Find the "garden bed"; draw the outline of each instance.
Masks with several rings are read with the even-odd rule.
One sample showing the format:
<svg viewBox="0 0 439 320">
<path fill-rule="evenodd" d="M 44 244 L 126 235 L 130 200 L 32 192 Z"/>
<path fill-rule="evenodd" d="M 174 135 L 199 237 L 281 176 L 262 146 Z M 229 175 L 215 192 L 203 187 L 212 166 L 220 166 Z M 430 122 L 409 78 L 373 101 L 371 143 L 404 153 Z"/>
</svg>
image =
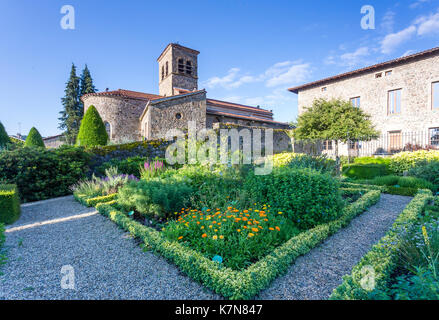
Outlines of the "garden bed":
<svg viewBox="0 0 439 320">
<path fill-rule="evenodd" d="M 363 300 L 372 299 L 389 299 L 389 292 L 390 288 L 395 281 L 395 273 L 398 267 L 398 260 L 400 255 L 401 235 L 411 230 L 425 218 L 425 209 L 429 202 L 433 199 L 431 191 L 427 190 L 419 190 L 415 197 L 399 216 L 392 227 L 388 232 L 361 260 L 353 269 L 351 275 L 344 277 L 344 282 L 337 288 L 336 288 L 331 296 L 332 300 L 346 300 L 359 299 Z M 408 291 L 411 285 L 409 285 L 401 291 Z M 419 291 L 415 296 L 421 294 Z M 438 285 L 435 279 L 436 287 Z"/>
<path fill-rule="evenodd" d="M 294 236 L 257 261 L 247 267 L 240 270 L 234 270 L 208 258 L 201 252 L 181 243 L 177 240 L 171 240 L 155 229 L 144 225 L 135 220 L 119 209 L 115 200 L 107 203 L 99 203 L 96 207 L 98 211 L 141 240 L 150 248 L 157 252 L 176 265 L 185 273 L 193 279 L 202 283 L 207 287 L 229 299 L 251 299 L 270 284 L 272 280 L 287 270 L 289 266 L 298 257 L 306 253 L 343 227 L 349 224 L 352 219 L 363 212 L 380 199 L 380 191 L 372 190 L 362 195 L 359 199 L 343 208 L 340 216 L 335 220 L 315 226 Z"/>
</svg>

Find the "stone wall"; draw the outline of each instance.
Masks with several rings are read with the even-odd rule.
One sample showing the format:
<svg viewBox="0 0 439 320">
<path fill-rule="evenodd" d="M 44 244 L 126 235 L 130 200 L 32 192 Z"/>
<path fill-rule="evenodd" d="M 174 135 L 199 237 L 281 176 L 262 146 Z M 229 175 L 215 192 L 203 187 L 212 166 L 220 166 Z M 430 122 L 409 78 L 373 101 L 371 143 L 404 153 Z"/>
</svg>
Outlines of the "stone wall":
<svg viewBox="0 0 439 320">
<path fill-rule="evenodd" d="M 262 121 L 241 119 L 237 118 L 211 114 L 207 114 L 206 119 L 206 128 L 213 128 L 216 123 L 233 124 L 244 127 L 260 127 L 278 129 L 286 129 L 286 125 L 284 124 L 272 122 L 266 122 Z"/>
<path fill-rule="evenodd" d="M 383 134 L 393 131 L 411 132 L 418 131 L 424 131 L 434 127 L 439 127 L 439 109 L 432 110 L 432 83 L 439 81 L 439 54 L 431 57 L 423 58 L 387 69 L 372 72 L 311 88 L 300 91 L 298 98 L 299 115 L 303 112 L 305 108 L 311 106 L 315 98 L 340 98 L 346 100 L 356 97 L 361 97 L 361 108 L 372 116 L 372 120 L 378 130 Z M 388 114 L 388 91 L 402 88 L 401 114 Z M 382 73 L 382 78 L 376 78 L 376 73 Z M 392 75 L 386 75 L 386 71 L 392 71 Z M 326 91 L 322 91 L 322 87 L 326 87 Z"/>
<path fill-rule="evenodd" d="M 198 129 L 204 128 L 206 123 L 206 91 L 201 91 L 199 92 L 185 95 L 166 98 L 155 101 L 149 104 L 147 112 L 141 120 L 141 126 L 144 138 L 151 139 L 164 138 L 168 130 L 175 129 L 183 130 L 187 129 L 189 121 L 194 121 Z"/>
<path fill-rule="evenodd" d="M 141 139 L 140 130 L 140 117 L 147 104 L 147 101 L 140 99 L 130 99 L 113 96 L 89 96 L 84 98 L 84 106 L 86 111 L 90 105 L 94 105 L 99 113 L 103 121 L 109 123 L 111 127 L 111 135 L 110 139 L 112 142 L 121 143 L 131 141 L 138 141 Z"/>
</svg>

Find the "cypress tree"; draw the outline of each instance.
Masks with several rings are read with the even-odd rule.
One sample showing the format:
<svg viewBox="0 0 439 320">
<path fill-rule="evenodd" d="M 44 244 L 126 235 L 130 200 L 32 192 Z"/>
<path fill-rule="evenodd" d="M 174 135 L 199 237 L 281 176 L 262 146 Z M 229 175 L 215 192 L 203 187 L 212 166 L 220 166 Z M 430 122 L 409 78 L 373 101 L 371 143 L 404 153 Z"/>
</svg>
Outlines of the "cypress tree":
<svg viewBox="0 0 439 320">
<path fill-rule="evenodd" d="M 108 141 L 108 135 L 104 124 L 101 117 L 95 107 L 92 104 L 87 110 L 81 123 L 81 124 L 77 140 L 77 145 L 89 147 L 104 145 L 106 145 Z"/>
<path fill-rule="evenodd" d="M 80 99 L 83 95 L 91 93 L 95 93 L 97 91 L 93 83 L 93 80 L 87 65 L 86 64 L 84 68 L 80 77 L 80 81 L 79 88 L 80 86 L 79 92 L 79 96 L 80 106 L 81 104 L 79 115 L 80 113 L 81 120 L 82 120 L 84 113 L 84 106 L 81 100 Z"/>
<path fill-rule="evenodd" d="M 10 139 L 2 123 L 0 121 L 0 149 L 3 149 L 7 147 L 7 145 L 11 143 Z"/>
<path fill-rule="evenodd" d="M 61 100 L 64 109 L 60 112 L 61 116 L 59 119 L 60 120 L 59 129 L 64 130 L 64 135 L 67 143 L 72 144 L 75 142 L 79 129 L 82 116 L 82 106 L 79 100 L 80 89 L 79 86 L 79 79 L 76 74 L 76 68 L 73 63 L 72 66 L 69 79 L 66 85 L 65 96 Z"/>
<path fill-rule="evenodd" d="M 27 147 L 41 147 L 45 148 L 45 145 L 43 141 L 42 137 L 38 131 L 35 127 L 32 127 L 26 139 L 24 146 Z"/>
</svg>

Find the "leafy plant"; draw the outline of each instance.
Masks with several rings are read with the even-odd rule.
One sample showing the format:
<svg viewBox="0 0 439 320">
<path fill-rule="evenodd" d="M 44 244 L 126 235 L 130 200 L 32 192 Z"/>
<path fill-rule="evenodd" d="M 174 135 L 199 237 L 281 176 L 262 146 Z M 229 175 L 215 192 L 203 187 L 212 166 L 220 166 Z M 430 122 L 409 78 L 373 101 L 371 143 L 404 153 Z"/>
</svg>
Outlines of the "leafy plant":
<svg viewBox="0 0 439 320">
<path fill-rule="evenodd" d="M 439 187 L 439 161 L 430 161 L 424 160 L 417 163 L 416 166 L 410 169 L 407 174 L 410 176 L 421 178 Z"/>
<path fill-rule="evenodd" d="M 439 161 L 439 150 L 431 151 L 419 150 L 421 151 L 409 152 L 402 152 L 394 155 L 390 158 L 390 162 L 389 166 L 390 170 L 396 174 L 403 174 L 404 172 L 416 167 L 418 164 L 422 164 L 426 161 Z"/>
<path fill-rule="evenodd" d="M 5 149 L 11 142 L 9 137 L 2 123 L 0 121 L 0 150 Z"/>
</svg>

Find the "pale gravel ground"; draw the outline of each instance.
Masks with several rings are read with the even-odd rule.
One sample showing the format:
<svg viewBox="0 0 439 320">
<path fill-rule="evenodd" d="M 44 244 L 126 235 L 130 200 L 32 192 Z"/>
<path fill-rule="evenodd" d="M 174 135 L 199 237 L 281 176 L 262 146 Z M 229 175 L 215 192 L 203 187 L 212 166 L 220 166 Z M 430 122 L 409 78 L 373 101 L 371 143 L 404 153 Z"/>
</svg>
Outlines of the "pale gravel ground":
<svg viewBox="0 0 439 320">
<path fill-rule="evenodd" d="M 406 197 L 382 194 L 380 202 L 352 221 L 348 226 L 329 238 L 323 243 L 305 255 L 298 258 L 285 275 L 274 280 L 270 287 L 259 294 L 258 299 L 291 300 L 321 300 L 328 299 L 333 290 L 342 283 L 342 277 L 350 273 L 352 269 L 371 248 L 376 243 L 385 235 L 395 220 L 412 198 Z"/>
<path fill-rule="evenodd" d="M 2 268 L 3 274 L 0 278 L 0 299 L 214 299 L 219 297 L 180 273 L 178 269 L 159 257 L 149 252 L 145 253 L 131 237 L 120 229 L 113 222 L 98 214 L 84 218 L 40 226 L 24 230 L 6 233 L 7 264 Z M 7 228 L 20 226 L 51 219 L 61 218 L 95 211 L 93 208 L 86 208 L 74 201 L 73 196 L 23 207 L 21 220 Z M 75 272 L 76 290 L 61 290 L 61 269 L 62 265 L 73 265 Z"/>
<path fill-rule="evenodd" d="M 106 218 L 97 214 L 84 218 L 35 227 L 5 234 L 9 260 L 2 270 L 4 275 L 0 276 L 0 299 L 219 299 L 220 297 L 182 274 L 164 259 L 149 252 L 145 253 L 131 237 Z M 261 292 L 258 299 L 327 299 L 334 288 L 342 282 L 342 276 L 349 273 L 351 269 L 361 258 L 387 231 L 395 219 L 412 198 L 398 196 L 382 195 L 381 201 L 367 212 L 354 219 L 351 224 L 302 257 L 298 258 L 285 275 L 275 280 L 269 288 Z M 21 219 L 7 228 L 26 225 L 37 222 L 93 212 L 94 208 L 86 208 L 74 201 L 73 197 L 65 197 L 59 199 L 23 206 Z M 73 265 L 77 284 L 75 290 L 63 290 L 60 286 L 62 265 Z"/>
</svg>

